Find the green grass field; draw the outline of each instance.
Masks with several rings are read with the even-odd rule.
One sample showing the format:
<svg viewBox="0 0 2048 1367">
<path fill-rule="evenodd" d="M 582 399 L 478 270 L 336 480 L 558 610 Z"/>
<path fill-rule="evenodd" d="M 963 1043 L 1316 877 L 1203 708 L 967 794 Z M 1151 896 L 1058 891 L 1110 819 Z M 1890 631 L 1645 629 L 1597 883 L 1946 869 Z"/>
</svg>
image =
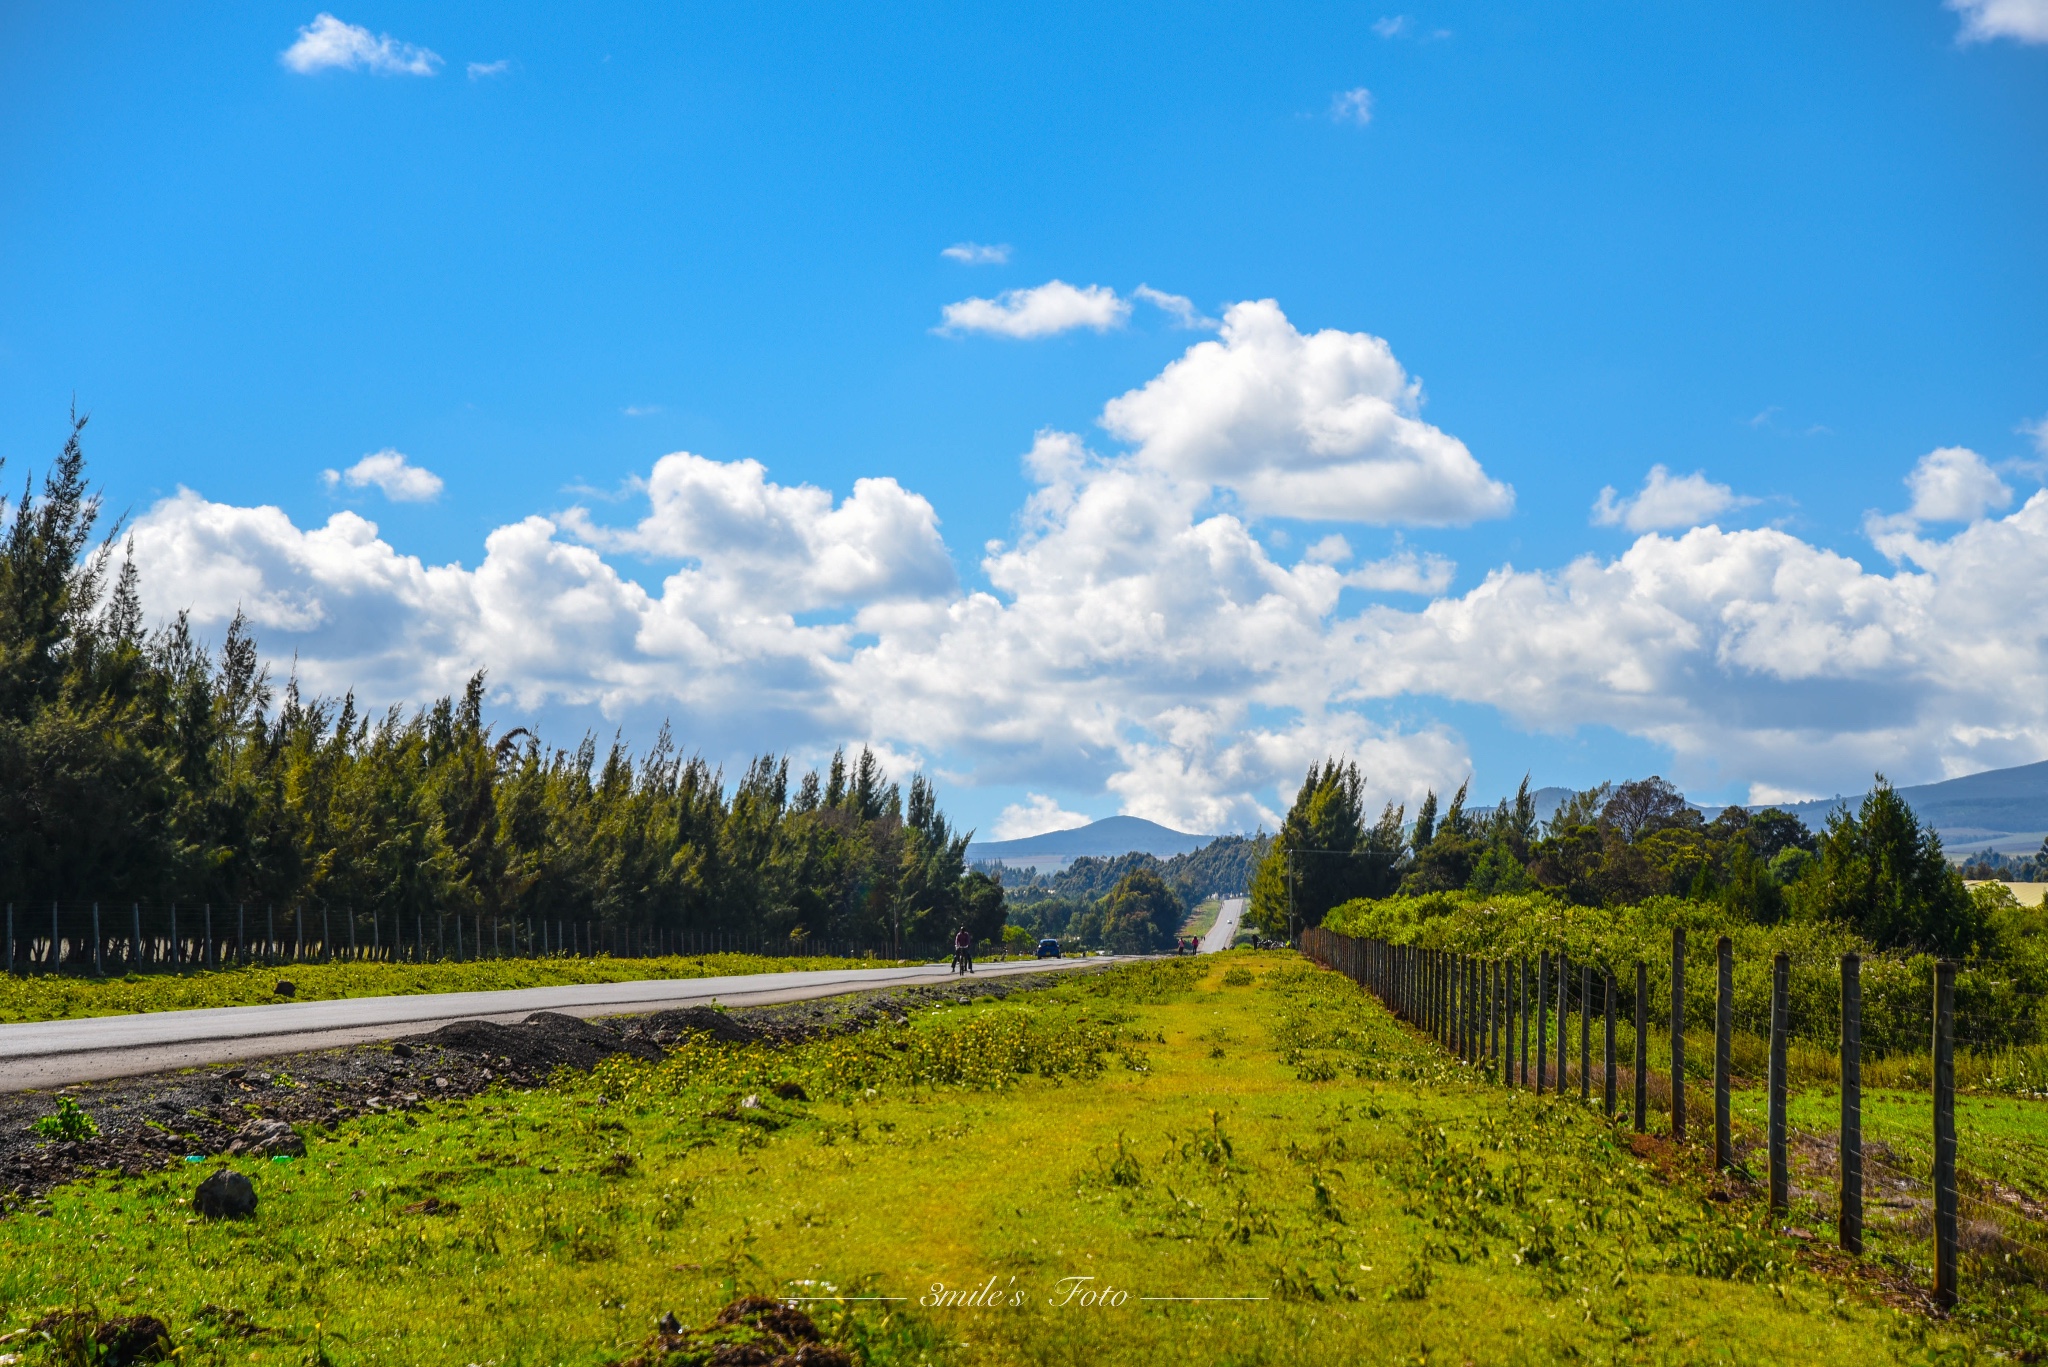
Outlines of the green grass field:
<svg viewBox="0 0 2048 1367">
<path fill-rule="evenodd" d="M 1199 936 L 1207 933 L 1214 925 L 1217 917 L 1220 913 L 1221 898 L 1211 896 L 1192 908 L 1177 933 L 1184 935 Z"/>
<path fill-rule="evenodd" d="M 70 975 L 0 976 L 0 1023 L 256 1004 L 275 1001 L 278 981 L 291 981 L 298 1001 L 391 995 L 408 995 L 841 968 L 886 967 L 896 960 L 770 957 L 723 953 L 649 958 L 569 957 L 488 959 L 424 964 L 353 962 L 259 965 L 189 973 L 138 974 L 101 978 Z"/>
<path fill-rule="evenodd" d="M 2048 1299 L 1972 1269 L 1963 1313 L 1946 1322 L 1888 1303 L 1882 1282 L 1842 1272 L 1810 1242 L 1777 1233 L 1751 1202 L 1710 1200 L 1710 1181 L 1633 1154 L 1628 1137 L 1575 1103 L 1490 1087 L 1400 1026 L 1347 981 L 1283 953 L 1142 964 L 991 1002 L 921 1010 L 908 1024 L 792 1047 L 690 1045 L 657 1066 L 618 1059 L 538 1093 L 502 1093 L 359 1121 L 313 1136 L 304 1160 L 244 1163 L 263 1201 L 252 1221 L 195 1222 L 185 1202 L 201 1169 L 81 1182 L 0 1221 L 0 1330 L 15 1332 L 54 1307 L 160 1315 L 189 1363 L 599 1364 L 629 1357 L 665 1311 L 701 1325 L 738 1292 L 808 1297 L 817 1319 L 868 1363 L 1799 1362 L 1964 1362 L 2011 1350 Z M 2043 1111 L 2003 1101 L 1992 1127 L 2038 1143 Z M 52 1352 L 29 1335 L 0 1346 L 33 1364 Z"/>
</svg>

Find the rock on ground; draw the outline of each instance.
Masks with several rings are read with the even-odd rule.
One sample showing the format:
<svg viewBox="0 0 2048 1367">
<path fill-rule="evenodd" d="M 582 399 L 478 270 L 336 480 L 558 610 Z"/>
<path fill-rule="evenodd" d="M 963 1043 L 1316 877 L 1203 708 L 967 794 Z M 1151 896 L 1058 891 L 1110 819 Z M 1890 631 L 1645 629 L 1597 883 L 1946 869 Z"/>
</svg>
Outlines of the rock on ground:
<svg viewBox="0 0 2048 1367">
<path fill-rule="evenodd" d="M 247 1217 L 254 1214 L 257 1204 L 257 1196 L 252 1183 L 245 1175 L 224 1167 L 206 1177 L 196 1188 L 193 1199 L 193 1210 L 201 1217 L 210 1219 Z"/>
<path fill-rule="evenodd" d="M 251 1119 L 238 1129 L 226 1152 L 232 1156 L 268 1157 L 281 1155 L 304 1156 L 305 1140 L 292 1125 L 282 1119 Z"/>
</svg>

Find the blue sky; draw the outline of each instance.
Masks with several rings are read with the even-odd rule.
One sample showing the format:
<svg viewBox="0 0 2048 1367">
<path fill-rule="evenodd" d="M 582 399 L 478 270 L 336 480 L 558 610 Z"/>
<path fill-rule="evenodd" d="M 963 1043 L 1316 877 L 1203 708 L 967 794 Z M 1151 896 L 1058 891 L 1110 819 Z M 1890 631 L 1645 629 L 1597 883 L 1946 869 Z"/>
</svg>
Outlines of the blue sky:
<svg viewBox="0 0 2048 1367">
<path fill-rule="evenodd" d="M 268 649 L 319 685 L 414 701 L 489 663 L 502 717 L 648 737 L 664 715 L 715 757 L 864 740 L 940 774 L 951 807 L 989 832 L 1126 811 L 1210 830 L 1256 823 L 1322 748 L 1356 753 L 1388 797 L 1473 775 L 1476 791 L 1664 771 L 1709 801 L 1852 790 L 1876 767 L 1909 782 L 2048 755 L 2035 562 L 2048 387 L 2048 7 L 2040 0 L 1885 5 L 1117 7 L 964 15 L 956 9 L 373 8 L 10 6 L 0 33 L 0 446 L 11 480 L 55 451 L 71 396 L 94 415 L 89 452 L 114 505 L 134 515 L 155 609 L 190 606 L 209 627 L 250 603 Z M 1381 339 L 1403 382 L 1368 394 L 1468 454 L 1415 467 L 1436 492 L 1345 500 L 1401 452 L 1287 445 L 1348 400 L 1290 417 L 1242 413 L 1185 431 L 1217 382 L 1170 369 L 1206 342 L 1274 382 L 1209 322 L 1263 299 L 1298 333 Z M 941 328 L 947 306 L 1061 282 L 1085 291 L 1036 336 L 996 302 L 976 327 Z M 1049 431 L 1087 445 L 1076 500 L 1047 513 L 1048 463 L 1021 459 Z M 1343 466 L 1304 503 L 1261 479 L 1326 457 Z M 1150 419 L 1113 431 L 1104 405 L 1159 381 Z M 539 535 L 489 573 L 485 538 L 540 517 Z M 1199 545 L 1215 582 L 1196 595 L 1175 554 Z M 656 461 L 681 451 L 710 464 L 655 480 Z M 979 264 L 942 256 L 955 243 L 1007 247 Z M 1193 328 L 1137 290 L 1188 300 Z M 406 461 L 331 480 L 385 450 Z"/>
</svg>

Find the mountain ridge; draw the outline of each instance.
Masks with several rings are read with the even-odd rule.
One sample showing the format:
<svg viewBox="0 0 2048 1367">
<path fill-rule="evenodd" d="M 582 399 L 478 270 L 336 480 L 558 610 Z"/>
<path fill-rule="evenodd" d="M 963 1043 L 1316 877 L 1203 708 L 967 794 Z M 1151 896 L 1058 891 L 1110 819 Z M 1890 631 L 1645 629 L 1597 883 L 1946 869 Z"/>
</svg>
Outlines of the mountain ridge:
<svg viewBox="0 0 2048 1367">
<path fill-rule="evenodd" d="M 969 862 L 1052 862 L 1084 857 L 1111 857 L 1137 851 L 1164 858 L 1202 848 L 1219 837 L 1180 832 L 1148 820 L 1129 816 L 1114 816 L 1072 828 L 1008 840 L 970 843 L 965 853 Z"/>
</svg>

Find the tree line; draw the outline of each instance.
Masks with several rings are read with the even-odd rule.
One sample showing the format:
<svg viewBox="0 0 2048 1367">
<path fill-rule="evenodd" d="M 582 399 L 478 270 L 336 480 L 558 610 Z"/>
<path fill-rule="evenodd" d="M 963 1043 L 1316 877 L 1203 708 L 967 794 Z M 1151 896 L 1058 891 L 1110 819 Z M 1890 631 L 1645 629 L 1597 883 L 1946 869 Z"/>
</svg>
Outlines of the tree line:
<svg viewBox="0 0 2048 1367">
<path fill-rule="evenodd" d="M 1251 915 L 1275 933 L 1319 923 L 1331 909 L 1351 900 L 1457 892 L 1504 894 L 1542 891 L 1573 905 L 1621 908 L 1663 895 L 1716 906 L 1732 921 L 1769 925 L 1788 919 L 1844 925 L 1878 948 L 1966 955 L 1984 943 L 1986 919 L 1932 831 L 1881 775 L 1857 811 L 1835 810 L 1818 833 L 1782 809 L 1724 808 L 1710 821 L 1661 776 L 1573 792 L 1540 827 L 1526 777 L 1516 795 L 1484 810 L 1468 807 L 1465 785 L 1444 805 L 1429 791 L 1409 823 L 1405 807 L 1389 803 L 1372 819 L 1363 804 L 1364 781 L 1356 766 L 1331 758 L 1311 768 L 1253 882 Z"/>
<path fill-rule="evenodd" d="M 1461 788 L 1445 806 L 1427 793 L 1411 822 L 1397 804 L 1370 818 L 1361 800 L 1364 784 L 1355 767 L 1330 759 L 1311 769 L 1254 882 L 1251 915 L 1275 934 L 1320 923 L 1344 934 L 1496 958 L 1568 950 L 1574 960 L 1620 974 L 1623 1003 L 1634 1003 L 1630 964 L 1646 963 L 1652 1000 L 1666 1000 L 1670 935 L 1682 928 L 1704 948 L 1724 934 L 1734 945 L 1736 1023 L 1746 1031 L 1762 1029 L 1771 995 L 1773 955 L 1788 955 L 1793 1031 L 1824 1043 L 1837 1025 L 1841 955 L 1862 956 L 1865 1046 L 1880 1054 L 1926 1047 L 1928 1001 L 1937 957 L 1959 960 L 1955 1004 L 1968 1047 L 1988 1051 L 2044 1039 L 2041 1004 L 2048 995 L 2048 908 L 2021 905 L 2001 883 L 1968 887 L 1931 831 L 1881 775 L 1856 809 L 1838 808 L 1816 832 L 1784 810 L 1728 807 L 1709 819 L 1660 776 L 1574 792 L 1540 824 L 1526 780 L 1514 798 L 1475 811 Z M 1694 1025 L 1711 1028 L 1716 966 L 1711 952 L 1689 955 L 1688 1011 Z"/>
<path fill-rule="evenodd" d="M 868 749 L 795 777 L 787 757 L 759 756 L 729 789 L 723 772 L 680 750 L 666 727 L 643 755 L 587 735 L 573 748 L 552 747 L 523 726 L 499 734 L 484 720 L 485 676 L 422 709 L 368 712 L 353 697 L 307 697 L 294 677 L 274 687 L 246 621 L 238 615 L 216 652 L 199 639 L 184 613 L 155 631 L 144 626 L 138 571 L 114 531 L 95 540 L 103 506 L 86 479 L 79 418 L 59 458 L 0 517 L 0 900 L 28 905 L 78 900 L 291 903 L 403 915 L 453 913 L 800 938 L 809 935 L 917 950 L 937 949 L 963 924 L 980 940 L 1000 940 L 1005 910 L 1000 882 L 964 867 L 968 832 L 953 829 L 925 776 L 895 783 Z"/>
</svg>

